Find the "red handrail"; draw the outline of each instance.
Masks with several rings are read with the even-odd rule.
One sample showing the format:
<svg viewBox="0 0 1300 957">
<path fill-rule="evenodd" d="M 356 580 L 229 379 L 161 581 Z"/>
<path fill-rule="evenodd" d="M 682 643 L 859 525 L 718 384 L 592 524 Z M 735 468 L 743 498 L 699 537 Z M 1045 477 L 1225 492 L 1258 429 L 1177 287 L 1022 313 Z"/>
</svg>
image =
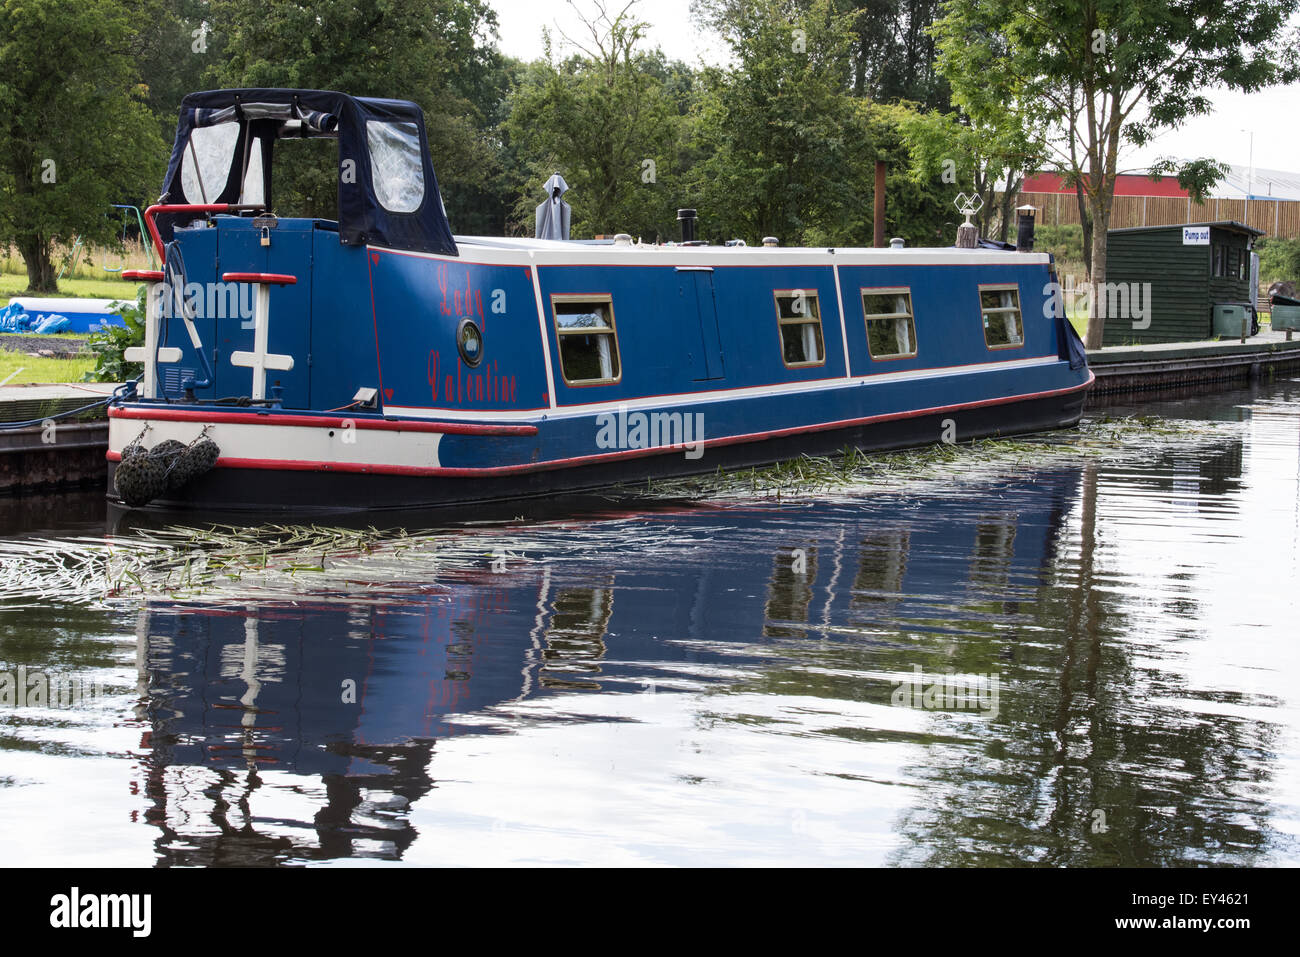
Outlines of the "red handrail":
<svg viewBox="0 0 1300 957">
<path fill-rule="evenodd" d="M 288 285 L 296 284 L 297 279 L 294 275 L 284 274 L 241 272 L 229 272 L 222 275 L 222 280 L 226 282 L 256 284 L 265 284 Z"/>
<path fill-rule="evenodd" d="M 217 204 L 156 204 L 148 208 L 144 215 L 145 222 L 161 261 L 165 260 L 165 253 L 160 234 L 153 218 L 160 213 L 181 213 L 186 212 L 201 213 L 224 212 L 265 209 L 264 204 L 235 204 L 219 203 Z"/>
</svg>

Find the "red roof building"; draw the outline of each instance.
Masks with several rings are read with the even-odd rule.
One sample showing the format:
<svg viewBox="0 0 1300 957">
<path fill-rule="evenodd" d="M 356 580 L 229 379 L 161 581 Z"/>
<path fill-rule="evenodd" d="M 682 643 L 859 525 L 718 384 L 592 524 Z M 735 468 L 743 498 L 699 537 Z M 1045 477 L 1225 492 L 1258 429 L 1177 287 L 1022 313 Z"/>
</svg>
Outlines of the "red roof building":
<svg viewBox="0 0 1300 957">
<path fill-rule="evenodd" d="M 1115 196 L 1176 197 L 1185 199 L 1188 195 L 1187 190 L 1179 185 L 1175 176 L 1162 176 L 1155 180 L 1144 174 L 1119 174 L 1116 179 Z M 1062 175 L 1051 173 L 1040 173 L 1025 177 L 1020 193 L 1074 193 L 1074 189 L 1065 185 Z"/>
</svg>

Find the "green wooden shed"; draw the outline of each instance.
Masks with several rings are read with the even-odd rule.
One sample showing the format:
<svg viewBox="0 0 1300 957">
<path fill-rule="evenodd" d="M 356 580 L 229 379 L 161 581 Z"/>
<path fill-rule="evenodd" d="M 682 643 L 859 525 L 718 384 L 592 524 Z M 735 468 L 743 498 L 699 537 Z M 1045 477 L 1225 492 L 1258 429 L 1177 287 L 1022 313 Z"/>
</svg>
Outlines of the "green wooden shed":
<svg viewBox="0 0 1300 957">
<path fill-rule="evenodd" d="M 1195 341 L 1211 338 L 1213 309 L 1216 304 L 1239 304 L 1253 306 L 1255 295 L 1250 286 L 1250 255 L 1255 239 L 1264 232 L 1235 221 L 1113 229 L 1108 232 L 1106 282 L 1112 291 L 1121 283 L 1132 293 L 1150 283 L 1150 302 L 1142 301 L 1149 312 L 1140 319 L 1131 316 L 1107 317 L 1102 341 L 1105 346 L 1155 342 Z"/>
</svg>

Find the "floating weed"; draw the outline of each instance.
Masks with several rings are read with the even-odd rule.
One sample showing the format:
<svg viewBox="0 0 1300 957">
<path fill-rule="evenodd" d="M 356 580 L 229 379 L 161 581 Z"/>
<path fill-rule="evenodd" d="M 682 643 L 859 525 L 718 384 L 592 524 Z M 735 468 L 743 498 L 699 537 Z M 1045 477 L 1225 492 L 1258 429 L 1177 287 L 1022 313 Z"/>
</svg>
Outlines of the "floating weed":
<svg viewBox="0 0 1300 957">
<path fill-rule="evenodd" d="M 1104 413 L 1071 430 L 1007 438 L 987 438 L 964 443 L 946 443 L 882 453 L 866 453 L 850 447 L 833 457 L 804 456 L 763 468 L 751 468 L 699 477 L 650 482 L 649 490 L 662 497 L 702 497 L 726 499 L 763 496 L 782 503 L 832 493 L 844 494 L 896 489 L 901 482 L 985 480 L 1028 468 L 1041 468 L 1081 459 L 1104 459 L 1152 452 L 1174 442 L 1221 436 L 1230 423 L 1175 422 L 1151 416 L 1114 417 Z"/>
<path fill-rule="evenodd" d="M 653 520 L 639 512 L 541 523 L 476 524 L 426 532 L 293 525 L 178 527 L 136 531 L 123 537 L 0 540 L 0 607 L 11 608 L 45 603 L 122 604 L 160 598 L 211 603 L 330 601 L 391 603 L 403 594 L 427 594 L 448 576 L 493 574 L 493 557 L 508 556 L 512 574 L 527 574 L 543 563 L 586 562 L 601 554 L 618 557 L 634 541 L 638 552 L 659 551 L 667 562 L 680 550 L 697 550 L 703 532 Z M 750 468 L 676 480 L 637 482 L 635 494 L 614 490 L 606 497 L 619 505 L 647 492 L 661 498 L 688 498 L 723 507 L 754 499 L 794 505 L 817 496 L 846 498 L 906 488 L 911 493 L 942 494 L 958 482 L 995 480 L 1086 459 L 1106 460 L 1153 454 L 1172 444 L 1221 439 L 1236 423 L 1173 424 L 1156 418 L 1098 418 L 1067 432 L 868 454 L 850 448 L 831 456 L 803 456 L 765 468 Z"/>
<path fill-rule="evenodd" d="M 586 561 L 601 551 L 615 556 L 634 538 L 640 547 L 697 548 L 698 533 L 650 525 L 640 517 L 612 519 L 598 524 L 559 522 L 531 526 L 493 525 L 414 533 L 405 530 L 345 529 L 314 526 L 211 527 L 199 529 L 182 527 L 135 531 L 128 537 L 0 540 L 0 608 L 10 609 L 52 602 L 109 605 L 163 598 L 178 602 L 203 600 L 207 604 L 258 602 L 332 601 L 392 603 L 405 594 L 427 594 L 444 575 L 491 574 L 488 555 L 506 555 L 518 571 L 531 556 L 551 562 Z"/>
</svg>

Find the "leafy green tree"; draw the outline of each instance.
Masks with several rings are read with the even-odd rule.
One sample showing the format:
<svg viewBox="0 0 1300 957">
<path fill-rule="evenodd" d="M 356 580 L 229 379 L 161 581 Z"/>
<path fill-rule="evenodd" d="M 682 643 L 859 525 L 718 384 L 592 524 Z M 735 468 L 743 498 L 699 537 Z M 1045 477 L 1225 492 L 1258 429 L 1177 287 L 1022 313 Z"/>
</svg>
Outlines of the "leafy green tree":
<svg viewBox="0 0 1300 957">
<path fill-rule="evenodd" d="M 180 103 L 186 94 L 207 88 L 204 78 L 214 65 L 224 62 L 224 33 L 218 33 L 214 26 L 211 5 L 207 0 L 141 0 L 142 15 L 135 53 L 139 71 L 147 86 L 147 103 L 157 118 L 162 137 L 169 145 L 174 137 Z"/>
<path fill-rule="evenodd" d="M 858 110 L 865 115 L 870 157 L 886 162 L 886 236 L 903 238 L 908 245 L 939 246 L 952 245 L 960 218 L 953 202 L 958 192 L 971 192 L 965 177 L 970 174 L 972 160 L 955 151 L 951 143 L 941 151 L 943 158 L 936 161 L 936 145 L 917 138 L 916 127 L 931 117 L 945 114 L 923 113 L 908 103 L 881 104 L 858 101 Z M 874 180 L 873 161 L 853 167 L 861 172 L 863 182 L 859 189 L 864 227 L 848 237 L 855 245 L 871 244 Z M 943 161 L 954 156 L 958 182 L 949 182 Z"/>
<path fill-rule="evenodd" d="M 490 43 L 496 24 L 495 14 L 483 0 L 317 0 L 309 5 L 294 0 L 213 0 L 210 7 L 214 39 L 226 50 L 224 58 L 211 66 L 206 76 L 213 86 L 286 87 L 333 89 L 356 95 L 409 99 L 425 111 L 430 149 L 452 223 L 464 208 L 467 193 L 488 185 L 496 158 L 492 139 L 483 129 L 490 124 L 489 113 L 503 86 L 501 56 Z M 336 156 L 316 142 L 281 141 L 277 146 L 287 161 L 277 163 L 277 191 L 282 212 L 332 216 L 336 193 Z"/>
<path fill-rule="evenodd" d="M 1299 76 L 1295 37 L 1285 37 L 1287 20 L 1300 5 L 1300 0 L 1257 0 L 1249 4 L 1224 4 L 1214 0 L 946 0 L 943 17 L 933 25 L 940 52 L 939 67 L 960 103 L 979 101 L 989 89 L 1014 95 L 1041 127 L 1055 134 L 1049 142 L 1056 165 L 1079 190 L 1091 230 L 1090 281 L 1103 283 L 1106 273 L 1106 243 L 1122 145 L 1147 145 L 1157 133 L 1211 109 L 1204 91 L 1210 85 L 1252 91 Z M 1093 315 L 1088 323 L 1087 346 L 1100 348 L 1105 317 Z M 1211 168 L 1203 165 L 1182 172 L 1201 185 Z"/>
<path fill-rule="evenodd" d="M 868 96 L 877 101 L 889 102 L 903 100 L 919 103 L 923 108 L 945 110 L 949 107 L 947 83 L 935 68 L 935 41 L 929 30 L 941 5 L 940 0 L 839 0 L 837 8 L 851 13 L 854 42 L 851 50 L 853 93 L 858 96 Z"/>
<path fill-rule="evenodd" d="M 1256 249 L 1260 257 L 1260 280 L 1265 289 L 1271 284 L 1278 281 L 1300 283 L 1300 239 L 1268 238 L 1256 242 Z"/>
<path fill-rule="evenodd" d="M 798 242 L 813 225 L 817 239 L 846 239 L 861 232 L 864 213 L 864 171 L 873 167 L 874 156 L 867 142 L 866 117 L 849 94 L 851 34 L 849 17 L 835 12 L 829 0 L 811 0 L 805 5 L 787 0 L 755 0 L 743 3 L 704 0 L 699 9 L 704 22 L 719 32 L 731 49 L 735 67 L 704 71 L 704 90 L 694 116 L 694 134 L 702 159 L 691 174 L 706 229 L 754 241 L 773 234 L 786 243 Z"/>
<path fill-rule="evenodd" d="M 133 58 L 141 6 L 131 0 L 6 0 L 0 4 L 0 182 L 0 242 L 15 243 L 25 262 L 31 292 L 57 292 L 54 246 L 69 243 L 79 234 L 86 241 L 110 242 L 121 221 L 108 215 L 112 203 L 138 199 L 161 182 L 166 153 L 139 83 Z"/>
<path fill-rule="evenodd" d="M 559 62 L 553 56 L 548 38 L 546 59 L 530 65 L 512 94 L 505 129 L 515 154 L 515 221 L 520 232 L 532 232 L 534 208 L 544 197 L 541 186 L 552 172 L 561 172 L 570 187 L 574 235 L 625 232 L 650 238 L 668 233 L 674 202 L 681 189 L 676 170 L 681 124 L 679 104 L 681 76 L 674 77 L 660 53 L 642 47 L 646 26 L 630 12 L 635 0 L 615 13 L 598 0 L 595 14 L 584 18 L 582 37 L 566 39 L 576 52 Z"/>
<path fill-rule="evenodd" d="M 950 188 L 945 192 L 950 211 L 958 194 L 975 192 L 983 202 L 975 220 L 982 235 L 991 235 L 996 231 L 999 239 L 1006 242 L 1012 217 L 1012 205 L 1026 171 L 1034 168 L 1041 157 L 1041 147 L 1025 134 L 1013 111 L 1007 110 L 996 118 L 997 125 L 956 112 L 920 111 L 900 104 L 899 122 L 910 150 L 914 179 L 936 180 Z"/>
</svg>

